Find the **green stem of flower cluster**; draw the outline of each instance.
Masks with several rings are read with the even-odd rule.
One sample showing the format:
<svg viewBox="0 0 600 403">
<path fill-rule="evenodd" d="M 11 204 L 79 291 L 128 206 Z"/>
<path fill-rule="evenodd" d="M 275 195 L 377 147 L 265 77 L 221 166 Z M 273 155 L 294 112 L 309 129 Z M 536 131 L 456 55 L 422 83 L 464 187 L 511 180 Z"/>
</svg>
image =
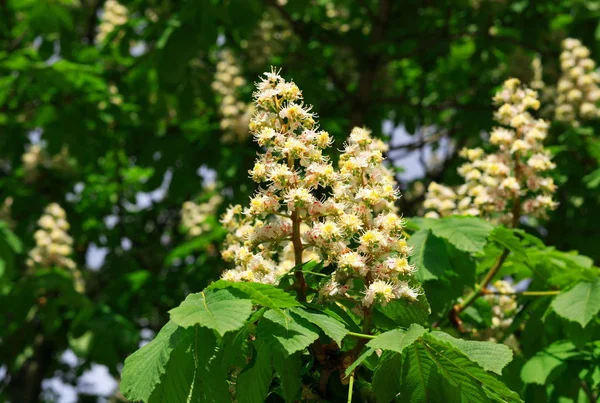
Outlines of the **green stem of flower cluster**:
<svg viewBox="0 0 600 403">
<path fill-rule="evenodd" d="M 353 372 L 350 376 L 349 383 L 348 398 L 347 402 L 350 403 L 352 402 L 353 391 L 354 381 L 354 374 Z"/>
</svg>

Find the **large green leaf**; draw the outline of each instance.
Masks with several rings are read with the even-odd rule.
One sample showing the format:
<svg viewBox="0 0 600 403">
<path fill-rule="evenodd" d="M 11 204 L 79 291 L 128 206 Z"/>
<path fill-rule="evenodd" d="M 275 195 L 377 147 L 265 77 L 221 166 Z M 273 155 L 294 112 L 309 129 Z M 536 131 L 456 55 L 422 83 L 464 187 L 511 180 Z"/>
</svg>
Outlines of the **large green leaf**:
<svg viewBox="0 0 600 403">
<path fill-rule="evenodd" d="M 148 401 L 150 403 L 187 403 L 194 381 L 195 367 L 195 363 L 192 345 L 187 343 L 180 343 L 172 352 L 170 358 L 165 368 L 165 372 L 156 388 L 153 391 Z M 190 343 L 192 338 L 188 338 Z"/>
<path fill-rule="evenodd" d="M 373 349 L 377 349 L 388 350 L 400 353 L 407 347 L 420 337 L 427 332 L 422 326 L 414 324 L 407 330 L 395 329 L 384 333 L 378 336 L 374 339 L 368 342 L 366 346 Z"/>
<path fill-rule="evenodd" d="M 307 320 L 323 330 L 324 333 L 332 339 L 340 346 L 342 345 L 342 339 L 346 336 L 349 331 L 342 323 L 322 312 L 298 308 L 292 308 L 290 311 L 299 316 Z"/>
<path fill-rule="evenodd" d="M 426 332 L 425 328 L 419 325 L 413 324 L 408 330 L 396 329 L 386 332 L 369 341 L 366 345 L 367 350 L 360 355 L 345 371 L 346 375 L 348 375 L 353 371 L 378 349 L 400 353 L 407 347 Z"/>
<path fill-rule="evenodd" d="M 464 340 L 455 338 L 446 333 L 438 331 L 433 331 L 432 336 L 442 341 L 447 342 L 453 345 L 466 355 L 468 358 L 477 363 L 485 370 L 494 372 L 500 375 L 503 368 L 513 359 L 513 352 L 507 345 L 492 342 Z"/>
<path fill-rule="evenodd" d="M 231 401 L 231 395 L 229 391 L 229 385 L 227 381 L 227 371 L 222 359 L 223 356 L 221 347 L 219 349 L 217 338 L 213 331 L 199 326 L 195 326 L 195 334 L 192 349 L 195 365 L 194 381 L 192 393 L 189 399 L 189 403 L 200 403 L 205 402 L 226 403 Z"/>
<path fill-rule="evenodd" d="M 472 217 L 450 217 L 437 220 L 430 226 L 431 230 L 435 236 L 446 239 L 450 243 L 460 250 L 471 253 L 477 253 L 482 251 L 487 241 L 487 239 L 493 229 L 493 225 L 483 219 Z"/>
<path fill-rule="evenodd" d="M 172 353 L 175 349 L 180 347 L 185 349 L 191 342 L 193 331 L 180 328 L 174 322 L 170 321 L 164 326 L 152 341 L 128 357 L 125 361 L 120 388 L 124 396 L 133 401 L 148 401 L 155 388 L 160 381 L 161 377 L 165 372 Z"/>
<path fill-rule="evenodd" d="M 514 256 L 523 259 L 527 258 L 526 250 L 521 241 L 514 230 L 504 227 L 501 226 L 494 228 L 489 237 L 490 240 L 495 242 L 499 244 L 512 252 Z"/>
<path fill-rule="evenodd" d="M 269 284 L 237 282 L 229 282 L 222 279 L 211 284 L 207 289 L 211 290 L 215 289 L 234 288 L 244 293 L 251 299 L 254 304 L 258 304 L 270 308 L 285 308 L 299 306 L 300 304 L 293 295 L 289 294 L 284 291 Z"/>
<path fill-rule="evenodd" d="M 189 327 L 197 324 L 201 326 L 216 330 L 219 334 L 223 335 L 230 331 L 236 330 L 242 327 L 252 311 L 252 302 L 247 299 L 241 299 L 231 293 L 227 290 L 220 290 L 215 292 L 211 291 L 206 291 L 194 294 L 190 294 L 180 305 L 180 306 L 169 311 L 172 321 L 183 327 Z"/>
<path fill-rule="evenodd" d="M 566 369 L 566 361 L 578 355 L 579 353 L 575 345 L 569 341 L 562 341 L 553 343 L 545 349 L 538 353 L 527 361 L 521 370 L 521 378 L 524 383 L 532 383 L 542 385 L 546 385 L 551 375 L 555 377 Z"/>
<path fill-rule="evenodd" d="M 286 315 L 280 315 L 276 312 L 271 310 L 265 313 L 263 318 L 257 327 L 257 335 L 274 348 L 278 348 L 288 356 L 307 347 L 318 338 L 318 334 L 315 328 L 309 322 L 286 311 Z"/>
<path fill-rule="evenodd" d="M 400 393 L 401 401 L 420 402 L 431 402 L 447 400 L 451 401 L 474 402 L 521 402 L 519 396 L 508 388 L 494 376 L 490 374 L 452 345 L 444 342 L 429 334 L 425 334 L 409 346 L 404 355 L 404 367 L 402 373 L 402 389 Z"/>
<path fill-rule="evenodd" d="M 426 297 L 424 294 L 419 296 L 417 301 L 410 302 L 405 300 L 393 300 L 384 306 L 378 306 L 374 312 L 374 320 L 382 322 L 382 325 L 385 325 L 384 319 L 389 322 L 391 321 L 391 326 L 386 326 L 384 328 L 408 327 L 414 323 L 423 325 L 427 325 L 427 320 L 430 313 L 430 308 Z"/>
<path fill-rule="evenodd" d="M 410 261 L 417 269 L 415 276 L 421 282 L 438 279 L 442 277 L 449 270 L 450 264 L 445 244 L 443 240 L 433 235 L 430 229 L 421 229 L 413 234 L 408 240 L 408 244 L 414 248 Z"/>
<path fill-rule="evenodd" d="M 389 402 L 397 396 L 401 391 L 402 367 L 402 356 L 399 354 L 391 352 L 384 352 L 373 374 L 372 389 L 379 403 L 385 403 Z"/>
<path fill-rule="evenodd" d="M 551 305 L 554 311 L 560 316 L 570 321 L 578 322 L 583 328 L 594 318 L 595 318 L 600 310 L 600 278 L 592 282 L 583 282 L 579 283 L 574 287 L 568 291 L 557 296 L 553 301 Z"/>
<path fill-rule="evenodd" d="M 236 394 L 237 400 L 241 403 L 263 403 L 267 396 L 272 379 L 273 370 L 272 365 L 272 353 L 271 346 L 264 340 L 258 339 L 255 344 L 256 349 L 256 353 L 253 360 L 245 370 L 238 376 L 236 384 Z"/>
<path fill-rule="evenodd" d="M 293 354 L 286 358 L 284 354 L 277 350 L 273 351 L 273 363 L 280 381 L 282 394 L 286 402 L 292 402 L 296 400 L 300 392 L 302 386 L 301 369 L 302 360 L 299 352 Z"/>
</svg>

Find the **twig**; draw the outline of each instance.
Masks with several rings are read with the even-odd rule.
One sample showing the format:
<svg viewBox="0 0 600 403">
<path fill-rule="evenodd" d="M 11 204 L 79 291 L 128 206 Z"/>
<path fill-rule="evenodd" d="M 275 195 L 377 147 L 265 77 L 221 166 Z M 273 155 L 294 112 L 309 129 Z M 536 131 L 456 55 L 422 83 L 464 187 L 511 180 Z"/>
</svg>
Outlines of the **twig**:
<svg viewBox="0 0 600 403">
<path fill-rule="evenodd" d="M 544 291 L 534 291 L 512 292 L 501 292 L 485 290 L 484 294 L 498 295 L 517 296 L 548 296 L 559 295 L 561 291 L 560 290 Z"/>
</svg>

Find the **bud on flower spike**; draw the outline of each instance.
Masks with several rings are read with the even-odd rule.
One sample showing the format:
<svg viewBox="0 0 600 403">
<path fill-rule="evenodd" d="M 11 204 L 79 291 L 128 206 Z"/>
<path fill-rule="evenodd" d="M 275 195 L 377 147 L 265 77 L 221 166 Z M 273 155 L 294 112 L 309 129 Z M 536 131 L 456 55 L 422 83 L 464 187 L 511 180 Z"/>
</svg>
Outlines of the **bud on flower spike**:
<svg viewBox="0 0 600 403">
<path fill-rule="evenodd" d="M 222 218 L 222 224 L 231 231 L 227 237 L 223 258 L 236 264 L 235 268 L 224 273 L 223 278 L 232 281 L 275 283 L 298 264 L 314 260 L 333 267 L 331 278 L 322 285 L 318 296 L 323 300 L 340 297 L 353 299 L 367 307 L 377 302 L 384 304 L 393 299 L 416 300 L 420 291 L 410 286 L 408 280 L 416 269 L 407 262 L 411 251 L 403 237 L 403 219 L 396 213 L 395 202 L 399 196 L 391 171 L 383 165 L 383 152 L 388 149 L 382 141 L 372 138 L 368 129 L 353 128 L 336 170 L 322 152 L 333 143 L 328 133 L 319 129 L 315 113 L 303 102 L 301 90 L 292 82 L 287 82 L 273 69 L 258 83 L 254 96 L 257 110 L 249 125 L 256 141 L 265 148 L 250 173 L 253 179 L 264 186 L 251 199 L 248 207 L 232 206 Z"/>
</svg>

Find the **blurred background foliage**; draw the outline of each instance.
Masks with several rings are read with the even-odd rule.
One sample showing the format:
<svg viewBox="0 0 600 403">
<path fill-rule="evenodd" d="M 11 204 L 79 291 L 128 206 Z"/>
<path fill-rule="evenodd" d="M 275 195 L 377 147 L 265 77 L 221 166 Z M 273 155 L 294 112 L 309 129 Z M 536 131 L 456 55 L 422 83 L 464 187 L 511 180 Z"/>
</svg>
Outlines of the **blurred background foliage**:
<svg viewBox="0 0 600 403">
<path fill-rule="evenodd" d="M 338 150 L 353 126 L 366 126 L 392 142 L 388 157 L 398 169 L 404 216 L 420 215 L 424 189 L 431 180 L 457 184 L 458 149 L 478 145 L 492 125 L 491 95 L 505 79 L 512 75 L 527 83 L 532 80 L 531 61 L 539 55 L 544 66 L 544 80 L 555 84 L 560 74 L 560 43 L 567 37 L 580 38 L 596 59 L 600 51 L 599 1 L 477 0 L 335 0 L 129 0 L 119 4 L 111 0 L 0 0 L 0 323 L 0 395 L 18 403 L 38 401 L 44 379 L 57 377 L 76 386 L 79 376 L 93 364 L 105 365 L 117 379 L 124 358 L 138 347 L 142 335 L 159 329 L 168 319 L 168 310 L 217 277 L 224 267 L 217 252 L 223 235 L 216 218 L 229 203 L 246 201 L 255 188 L 247 174 L 258 149 L 239 124 L 249 112 L 253 81 L 272 65 L 280 67 L 285 78 L 293 78 L 320 116 L 321 126 L 335 137 Z M 559 168 L 560 205 L 543 228 L 532 222 L 530 229 L 561 250 L 577 249 L 600 263 L 597 226 L 600 221 L 600 146 L 597 123 L 575 128 L 554 124 L 550 140 Z M 73 257 L 86 282 L 84 293 L 75 291 L 70 273 L 57 267 L 27 272 L 25 264 L 39 217 L 51 201 L 65 208 L 73 241 Z M 181 206 L 188 200 L 211 201 L 196 232 L 187 235 L 181 225 Z M 76 365 L 70 367 L 58 358 L 68 349 L 77 355 Z M 97 398 L 81 390 L 80 401 L 93 401 Z"/>
</svg>

